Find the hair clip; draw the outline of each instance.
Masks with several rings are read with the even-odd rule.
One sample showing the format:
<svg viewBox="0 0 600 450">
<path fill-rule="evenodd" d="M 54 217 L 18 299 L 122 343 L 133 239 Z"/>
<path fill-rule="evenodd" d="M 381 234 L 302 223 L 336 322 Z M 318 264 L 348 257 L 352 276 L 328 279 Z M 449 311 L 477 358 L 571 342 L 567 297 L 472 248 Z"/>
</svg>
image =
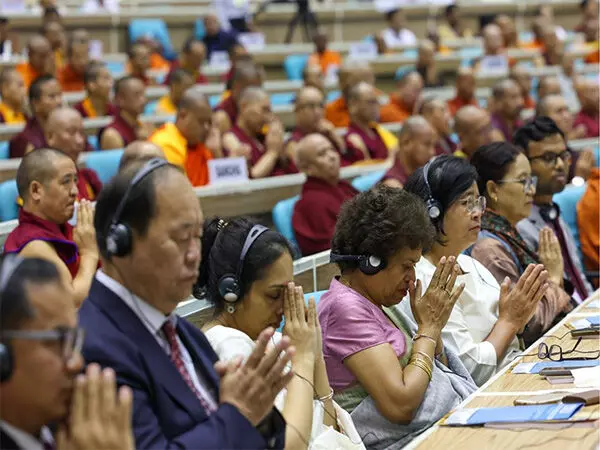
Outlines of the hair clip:
<svg viewBox="0 0 600 450">
<path fill-rule="evenodd" d="M 223 220 L 224 219 L 219 219 L 217 224 L 217 228 L 218 232 L 222 231 L 228 224 L 229 223 Z"/>
</svg>

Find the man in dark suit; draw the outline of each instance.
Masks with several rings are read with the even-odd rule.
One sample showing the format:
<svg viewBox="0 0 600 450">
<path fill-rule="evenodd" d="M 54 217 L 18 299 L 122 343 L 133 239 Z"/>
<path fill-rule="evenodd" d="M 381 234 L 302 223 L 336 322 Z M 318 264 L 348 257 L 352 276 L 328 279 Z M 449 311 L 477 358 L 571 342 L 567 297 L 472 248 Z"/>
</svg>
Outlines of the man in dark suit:
<svg viewBox="0 0 600 450">
<path fill-rule="evenodd" d="M 63 284 L 56 266 L 52 262 L 35 258 L 22 258 L 14 254 L 5 254 L 0 261 L 0 395 L 0 448 L 4 450 L 21 449 L 25 450 L 52 449 L 56 447 L 49 425 L 58 425 L 59 431 L 56 440 L 61 448 L 80 450 L 95 448 L 109 448 L 117 450 L 134 450 L 131 428 L 132 392 L 124 387 L 116 400 L 115 372 L 107 368 L 102 374 L 98 365 L 90 365 L 85 375 L 79 375 L 84 364 L 80 352 L 84 331 L 77 327 L 77 317 L 73 299 Z M 71 432 L 65 434 L 67 423 Z M 112 402 L 104 401 L 112 397 Z"/>
<path fill-rule="evenodd" d="M 264 350 L 274 330 L 262 332 L 256 350 L 242 367 L 239 361 L 228 365 L 220 363 L 205 336 L 195 327 L 174 313 L 177 304 L 191 295 L 201 260 L 200 240 L 203 228 L 203 215 L 190 182 L 180 170 L 163 160 L 152 160 L 143 166 L 133 164 L 117 175 L 103 190 L 96 204 L 95 224 L 97 240 L 102 257 L 102 266 L 79 313 L 80 320 L 87 332 L 83 353 L 86 359 L 115 369 L 119 384 L 130 386 L 134 392 L 133 426 L 137 448 L 246 449 L 284 448 L 285 421 L 273 407 L 274 398 L 292 376 L 281 372 L 294 350 L 287 351 L 280 359 L 278 355 L 290 345 L 287 339 L 268 353 Z"/>
</svg>

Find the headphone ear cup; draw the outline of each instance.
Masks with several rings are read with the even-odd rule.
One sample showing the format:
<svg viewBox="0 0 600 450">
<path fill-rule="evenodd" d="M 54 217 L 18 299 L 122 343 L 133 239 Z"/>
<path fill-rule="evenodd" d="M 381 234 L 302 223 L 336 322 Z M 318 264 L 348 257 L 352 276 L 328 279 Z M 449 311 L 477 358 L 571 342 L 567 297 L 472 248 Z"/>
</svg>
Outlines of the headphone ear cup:
<svg viewBox="0 0 600 450">
<path fill-rule="evenodd" d="M 9 344 L 0 343 L 0 384 L 9 380 L 12 374 L 13 368 L 13 362 L 12 353 Z"/>
<path fill-rule="evenodd" d="M 118 224 L 112 225 L 106 238 L 106 245 L 107 251 L 110 256 L 123 257 L 127 255 L 131 252 L 132 240 L 131 235 L 131 231 L 128 225 L 121 223 L 116 223 Z"/>
<path fill-rule="evenodd" d="M 375 275 L 386 267 L 386 262 L 381 258 L 376 256 L 368 256 L 362 257 L 359 261 L 359 270 L 366 275 Z"/>
<path fill-rule="evenodd" d="M 427 202 L 426 206 L 428 215 L 431 220 L 438 220 L 441 216 L 441 205 L 435 199 L 431 198 L 427 201 Z"/>
<path fill-rule="evenodd" d="M 226 274 L 219 279 L 218 286 L 219 293 L 226 303 L 233 303 L 237 302 L 241 294 L 240 290 L 240 286 L 236 276 L 230 274 Z"/>
</svg>

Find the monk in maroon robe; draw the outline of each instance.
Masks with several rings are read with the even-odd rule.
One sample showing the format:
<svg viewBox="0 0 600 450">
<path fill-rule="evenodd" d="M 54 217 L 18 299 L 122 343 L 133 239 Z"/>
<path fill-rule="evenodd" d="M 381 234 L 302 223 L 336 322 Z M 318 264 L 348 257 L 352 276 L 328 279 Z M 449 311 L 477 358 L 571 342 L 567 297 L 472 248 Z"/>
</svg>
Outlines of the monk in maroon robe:
<svg viewBox="0 0 600 450">
<path fill-rule="evenodd" d="M 388 149 L 383 139 L 380 135 L 377 129 L 376 122 L 379 110 L 379 104 L 375 88 L 369 84 L 362 82 L 350 88 L 348 97 L 350 117 L 350 124 L 344 139 L 347 150 L 344 161 L 350 164 L 365 160 L 385 160 L 388 156 Z"/>
<path fill-rule="evenodd" d="M 387 171 L 382 180 L 385 185 L 398 188 L 402 188 L 409 176 L 419 168 L 424 166 L 429 160 L 435 156 L 435 148 L 437 135 L 428 121 L 421 116 L 412 116 L 405 121 L 398 137 L 398 149 L 393 166 Z"/>
<path fill-rule="evenodd" d="M 581 105 L 581 111 L 576 115 L 573 127 L 583 126 L 586 132 L 585 137 L 590 138 L 598 137 L 600 134 L 599 96 L 599 88 L 598 79 L 594 80 L 582 79 L 576 83 L 576 92 Z"/>
<path fill-rule="evenodd" d="M 34 257 L 49 260 L 55 264 L 65 285 L 69 290 L 77 307 L 88 294 L 98 263 L 98 252 L 93 224 L 93 209 L 88 201 L 82 200 L 79 204 L 77 215 L 77 230 L 73 229 L 68 223 L 73 214 L 77 195 L 77 169 L 71 158 L 58 150 L 50 149 L 37 149 L 24 157 L 17 171 L 17 183 L 19 195 L 24 202 L 19 214 L 19 224 L 9 235 L 5 243 L 5 252 L 18 253 L 24 257 Z"/>
<path fill-rule="evenodd" d="M 172 63 L 164 82 L 165 86 L 170 84 L 171 77 L 175 71 L 182 69 L 192 75 L 195 81 L 195 84 L 204 84 L 208 83 L 207 77 L 201 72 L 202 66 L 206 58 L 206 48 L 204 43 L 193 37 L 185 41 L 180 58 Z"/>
<path fill-rule="evenodd" d="M 421 113 L 423 116 L 430 124 L 436 132 L 438 136 L 438 141 L 435 147 L 435 151 L 437 156 L 445 154 L 451 155 L 456 151 L 457 146 L 450 137 L 451 132 L 450 121 L 451 117 L 447 103 L 437 98 L 431 98 L 424 101 L 421 107 Z"/>
<path fill-rule="evenodd" d="M 214 109 L 213 122 L 223 135 L 237 122 L 239 111 L 239 102 L 243 91 L 250 87 L 261 87 L 263 82 L 263 73 L 252 61 L 241 61 L 236 64 L 231 81 L 231 89 L 230 94 Z"/>
<path fill-rule="evenodd" d="M 251 178 L 258 178 L 295 173 L 299 172 L 294 163 L 285 153 L 283 139 L 283 125 L 278 121 L 274 120 L 268 95 L 260 88 L 250 87 L 243 92 L 240 98 L 240 112 L 237 122 L 223 137 L 223 149 L 226 156 L 233 157 L 243 157 L 247 158 Z M 265 137 L 261 131 L 268 125 L 268 132 Z"/>
<path fill-rule="evenodd" d="M 300 141 L 297 150 L 297 162 L 300 169 L 307 175 L 307 179 L 303 187 L 300 200 L 295 205 L 292 222 L 296 240 L 303 255 L 308 255 L 329 249 L 340 209 L 343 203 L 357 195 L 358 191 L 347 182 L 340 179 L 340 156 L 330 141 L 321 134 L 311 134 Z"/>
<path fill-rule="evenodd" d="M 109 125 L 99 131 L 98 136 L 99 147 L 101 150 L 114 149 L 122 149 L 137 139 L 144 139 L 148 137 L 149 133 L 148 127 L 139 122 L 139 118 L 143 113 L 146 103 L 145 88 L 143 83 L 137 78 L 131 76 L 127 76 L 117 81 L 115 85 L 115 102 L 120 112 Z"/>
<path fill-rule="evenodd" d="M 58 81 L 53 77 L 48 75 L 44 75 L 33 81 L 29 89 L 29 99 L 33 114 L 33 118 L 29 119 L 22 131 L 11 139 L 9 146 L 10 158 L 22 157 L 27 153 L 34 149 L 46 147 L 47 146 L 44 135 L 44 129 L 50 113 L 62 103 L 62 92 Z"/>
<path fill-rule="evenodd" d="M 111 96 L 113 85 L 113 79 L 110 72 L 104 63 L 95 61 L 87 66 L 85 70 L 84 78 L 87 95 L 82 101 L 73 106 L 81 115 L 84 118 L 92 118 L 108 116 L 114 117 L 118 115 L 118 110 L 111 102 Z"/>
</svg>

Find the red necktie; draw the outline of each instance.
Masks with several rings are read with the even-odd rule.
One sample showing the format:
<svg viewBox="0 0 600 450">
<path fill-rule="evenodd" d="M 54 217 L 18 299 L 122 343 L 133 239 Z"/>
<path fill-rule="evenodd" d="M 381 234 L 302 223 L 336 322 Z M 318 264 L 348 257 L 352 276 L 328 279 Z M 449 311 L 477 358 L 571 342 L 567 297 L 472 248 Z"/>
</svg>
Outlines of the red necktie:
<svg viewBox="0 0 600 450">
<path fill-rule="evenodd" d="M 211 405 L 195 386 L 188 371 L 186 370 L 181 353 L 179 345 L 176 338 L 177 332 L 173 324 L 168 319 L 164 324 L 162 328 L 170 347 L 170 356 L 172 361 L 188 386 L 199 400 L 207 413 L 211 413 L 215 409 Z"/>
</svg>

